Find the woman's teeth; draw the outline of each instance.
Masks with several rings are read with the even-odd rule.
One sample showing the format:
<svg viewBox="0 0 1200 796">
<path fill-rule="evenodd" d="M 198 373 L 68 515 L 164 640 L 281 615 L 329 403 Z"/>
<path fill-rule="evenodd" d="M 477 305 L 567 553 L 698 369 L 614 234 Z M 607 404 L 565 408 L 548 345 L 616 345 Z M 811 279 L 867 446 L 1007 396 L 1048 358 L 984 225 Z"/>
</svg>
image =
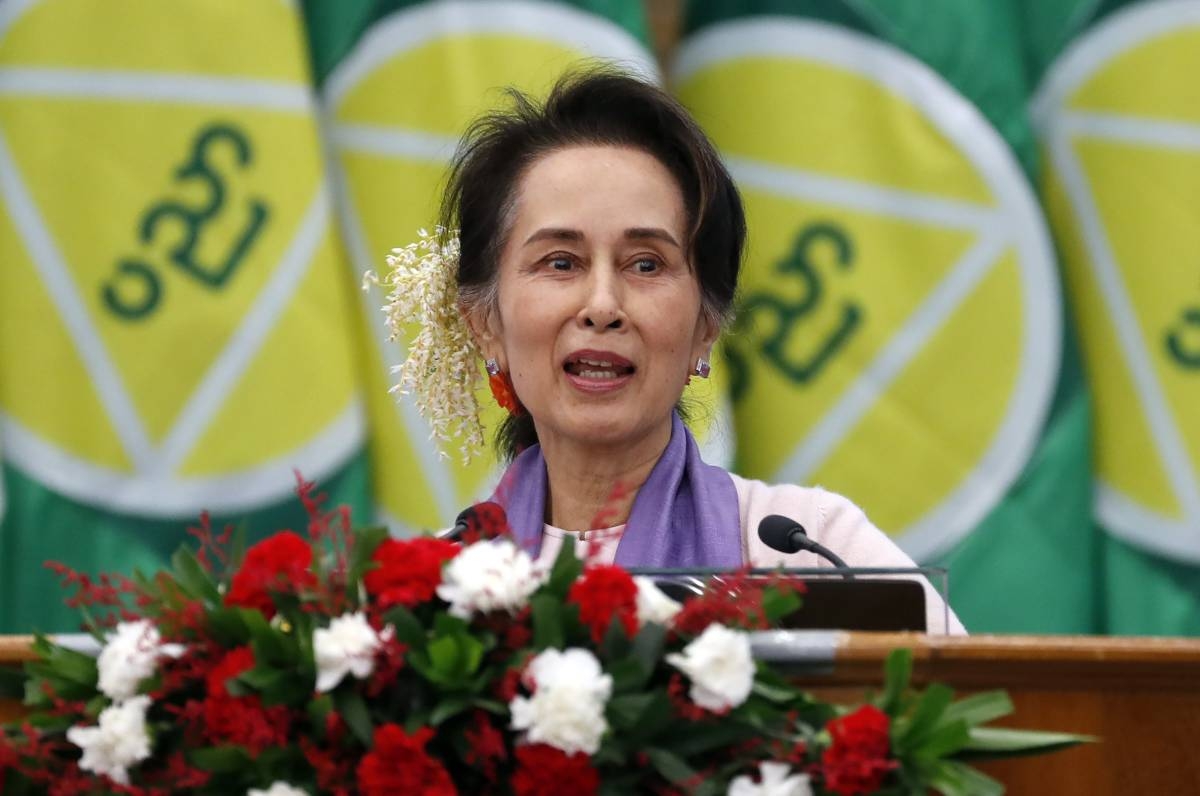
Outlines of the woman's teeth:
<svg viewBox="0 0 1200 796">
<path fill-rule="evenodd" d="M 632 368 L 627 366 L 617 366 L 612 361 L 581 358 L 568 365 L 567 370 L 577 376 L 589 379 L 608 380 L 615 379 L 632 372 Z"/>
</svg>

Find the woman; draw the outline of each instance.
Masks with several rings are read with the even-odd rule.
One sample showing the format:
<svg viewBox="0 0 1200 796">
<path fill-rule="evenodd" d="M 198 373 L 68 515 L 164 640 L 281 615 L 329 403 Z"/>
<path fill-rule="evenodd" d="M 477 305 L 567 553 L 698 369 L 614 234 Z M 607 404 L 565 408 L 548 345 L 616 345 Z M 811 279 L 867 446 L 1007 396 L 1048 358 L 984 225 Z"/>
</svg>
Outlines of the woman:
<svg viewBox="0 0 1200 796">
<path fill-rule="evenodd" d="M 486 364 L 496 398 L 511 411 L 497 438 L 501 452 L 511 463 L 496 493 L 521 544 L 544 557 L 553 555 L 569 533 L 588 541 L 594 559 L 630 566 L 824 566 L 825 562 L 808 553 L 782 554 L 758 540 L 758 522 L 771 513 L 794 518 L 818 541 L 857 566 L 913 566 L 912 562 L 848 500 L 821 489 L 750 481 L 704 463 L 677 409 L 688 379 L 708 377 L 711 351 L 733 304 L 745 236 L 742 201 L 711 143 L 681 106 L 659 89 L 626 75 L 604 70 L 567 76 L 541 106 L 513 91 L 514 108 L 482 118 L 466 133 L 454 162 L 442 211 L 443 228 L 461 230 L 454 275 L 460 311 Z M 943 602 L 926 583 L 931 629 L 943 628 Z M 410 387 L 423 388 L 415 368 L 409 375 Z M 956 618 L 949 629 L 963 632 Z"/>
</svg>

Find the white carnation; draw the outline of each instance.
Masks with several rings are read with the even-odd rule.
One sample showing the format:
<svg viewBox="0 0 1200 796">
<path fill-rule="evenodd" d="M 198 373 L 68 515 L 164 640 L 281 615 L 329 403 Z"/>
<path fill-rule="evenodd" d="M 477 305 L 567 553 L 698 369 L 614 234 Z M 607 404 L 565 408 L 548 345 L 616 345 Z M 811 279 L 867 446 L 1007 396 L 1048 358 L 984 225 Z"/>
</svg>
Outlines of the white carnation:
<svg viewBox="0 0 1200 796">
<path fill-rule="evenodd" d="M 309 796 L 308 792 L 281 781 L 276 781 L 267 789 L 249 789 L 246 796 Z"/>
<path fill-rule="evenodd" d="M 638 576 L 633 579 L 638 587 L 637 600 L 637 611 L 639 624 L 654 623 L 668 628 L 674 617 L 682 608 L 681 604 L 667 596 L 655 583 L 652 579 L 644 576 Z"/>
<path fill-rule="evenodd" d="M 148 758 L 151 753 L 150 739 L 145 726 L 145 714 L 152 700 L 147 696 L 138 696 L 106 708 L 99 714 L 97 727 L 73 727 L 67 730 L 67 739 L 83 751 L 79 765 L 81 769 L 109 777 L 114 781 L 123 785 L 129 785 L 128 767 Z"/>
<path fill-rule="evenodd" d="M 687 675 L 691 681 L 690 697 L 695 704 L 712 711 L 719 712 L 739 706 L 747 699 L 753 686 L 755 669 L 748 633 L 732 630 L 718 623 L 708 625 L 703 633 L 684 648 L 682 654 L 673 653 L 666 656 L 666 661 Z"/>
<path fill-rule="evenodd" d="M 809 775 L 802 773 L 790 774 L 791 770 L 787 764 L 776 762 L 761 762 L 760 767 L 761 782 L 756 783 L 747 775 L 740 776 L 731 781 L 727 796 L 812 796 L 812 792 Z"/>
<path fill-rule="evenodd" d="M 524 675 L 533 685 L 533 695 L 528 698 L 517 696 L 510 704 L 513 729 L 526 731 L 526 740 L 531 743 L 546 743 L 568 754 L 579 752 L 594 754 L 599 748 L 601 739 L 608 727 L 603 713 L 612 689 L 612 678 L 603 672 L 598 659 L 590 651 L 580 648 L 570 648 L 566 650 L 547 649 L 530 661 Z"/>
<path fill-rule="evenodd" d="M 437 589 L 438 596 L 450 604 L 450 614 L 467 620 L 475 612 L 484 613 L 501 610 L 514 612 L 526 604 L 530 596 L 543 582 L 546 575 L 535 568 L 533 559 L 508 539 L 479 541 L 462 549 L 444 568 L 441 583 Z"/>
<path fill-rule="evenodd" d="M 313 644 L 317 671 L 316 691 L 328 692 L 337 686 L 348 673 L 362 680 L 373 672 L 375 655 L 381 644 L 381 639 L 362 612 L 335 617 L 328 628 L 319 628 L 314 631 Z"/>
<path fill-rule="evenodd" d="M 136 695 L 141 682 L 155 674 L 159 657 L 178 657 L 183 651 L 183 646 L 175 644 L 162 644 L 158 630 L 151 621 L 144 619 L 133 622 L 119 623 L 108 638 L 97 659 L 99 690 L 114 701 L 121 701 Z"/>
</svg>

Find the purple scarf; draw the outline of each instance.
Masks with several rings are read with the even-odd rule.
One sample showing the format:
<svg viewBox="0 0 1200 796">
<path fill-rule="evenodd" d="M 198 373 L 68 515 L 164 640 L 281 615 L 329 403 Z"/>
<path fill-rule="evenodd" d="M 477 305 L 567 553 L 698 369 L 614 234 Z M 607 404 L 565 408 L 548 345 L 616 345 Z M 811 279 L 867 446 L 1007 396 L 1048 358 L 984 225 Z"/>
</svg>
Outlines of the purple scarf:
<svg viewBox="0 0 1200 796">
<path fill-rule="evenodd" d="M 682 568 L 705 567 L 739 567 L 743 563 L 739 505 L 736 491 L 728 472 L 702 462 L 696 442 L 677 414 L 673 412 L 671 440 L 635 498 L 627 524 L 617 548 L 615 563 L 627 567 Z M 524 450 L 508 467 L 492 500 L 503 506 L 518 544 L 535 557 L 540 553 L 548 485 L 546 467 L 539 444 Z"/>
</svg>

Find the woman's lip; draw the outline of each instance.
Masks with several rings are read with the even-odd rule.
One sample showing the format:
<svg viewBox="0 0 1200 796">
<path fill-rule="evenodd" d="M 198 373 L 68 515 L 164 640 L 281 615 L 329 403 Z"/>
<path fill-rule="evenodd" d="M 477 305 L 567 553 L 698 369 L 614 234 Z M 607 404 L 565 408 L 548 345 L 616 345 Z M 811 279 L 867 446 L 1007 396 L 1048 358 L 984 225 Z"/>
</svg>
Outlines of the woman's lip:
<svg viewBox="0 0 1200 796">
<path fill-rule="evenodd" d="M 629 368 L 633 367 L 633 363 L 628 359 L 610 351 L 587 349 L 572 352 L 564 361 L 564 366 L 570 363 L 579 361 L 585 359 L 595 362 L 609 362 L 611 367 Z"/>
<path fill-rule="evenodd" d="M 588 378 L 573 374 L 568 371 L 563 372 L 570 384 L 576 389 L 589 394 L 601 394 L 613 392 L 621 389 L 632 380 L 632 373 L 606 378 Z"/>
</svg>

